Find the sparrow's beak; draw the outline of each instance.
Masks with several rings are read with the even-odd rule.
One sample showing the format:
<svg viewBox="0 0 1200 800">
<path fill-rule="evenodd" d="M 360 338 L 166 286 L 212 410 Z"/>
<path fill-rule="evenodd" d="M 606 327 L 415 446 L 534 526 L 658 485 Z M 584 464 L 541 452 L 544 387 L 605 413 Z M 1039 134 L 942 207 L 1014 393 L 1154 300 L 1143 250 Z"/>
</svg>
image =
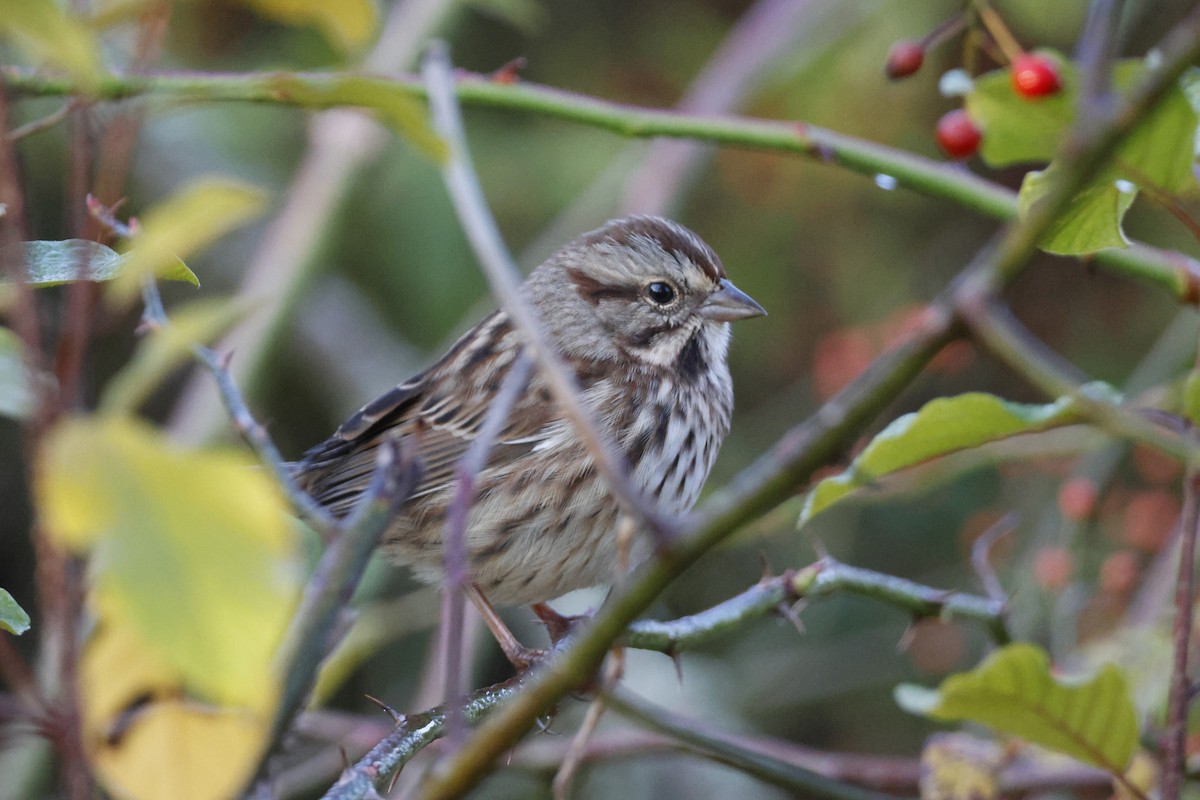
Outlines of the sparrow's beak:
<svg viewBox="0 0 1200 800">
<path fill-rule="evenodd" d="M 712 293 L 698 309 L 700 315 L 713 321 L 728 322 L 759 316 L 764 316 L 768 313 L 752 298 L 740 290 L 727 279 L 721 279 L 717 289 Z"/>
</svg>

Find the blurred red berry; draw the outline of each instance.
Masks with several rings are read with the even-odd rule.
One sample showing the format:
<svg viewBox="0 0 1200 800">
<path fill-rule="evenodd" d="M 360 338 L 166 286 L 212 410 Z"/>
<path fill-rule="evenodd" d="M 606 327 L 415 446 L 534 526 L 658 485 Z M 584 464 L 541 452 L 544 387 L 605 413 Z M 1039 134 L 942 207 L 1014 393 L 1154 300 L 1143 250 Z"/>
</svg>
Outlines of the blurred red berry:
<svg viewBox="0 0 1200 800">
<path fill-rule="evenodd" d="M 1043 548 L 1036 554 L 1033 566 L 1034 576 L 1037 583 L 1041 588 L 1049 592 L 1059 592 L 1066 588 L 1073 576 L 1075 567 L 1074 558 L 1066 547 L 1057 546 Z"/>
<path fill-rule="evenodd" d="M 1078 477 L 1065 482 L 1060 488 L 1058 495 L 1058 505 L 1063 517 L 1069 520 L 1078 522 L 1086 519 L 1092 515 L 1096 507 L 1098 496 L 1098 490 L 1095 483 L 1090 478 Z"/>
<path fill-rule="evenodd" d="M 886 74 L 889 79 L 896 80 L 910 76 L 919 70 L 923 63 L 924 55 L 924 48 L 919 42 L 908 40 L 902 40 L 895 43 L 890 49 L 885 67 Z"/>
<path fill-rule="evenodd" d="M 1136 445 L 1132 450 L 1133 463 L 1139 474 L 1146 481 L 1152 484 L 1173 482 L 1177 480 L 1182 470 L 1180 462 L 1164 454 L 1157 450 L 1144 445 Z"/>
<path fill-rule="evenodd" d="M 1137 493 L 1128 502 L 1124 510 L 1122 530 L 1123 538 L 1128 545 L 1147 553 L 1156 553 L 1164 546 L 1175 528 L 1180 511 L 1180 503 L 1172 493 L 1164 490 L 1151 490 Z"/>
<path fill-rule="evenodd" d="M 1131 550 L 1119 550 L 1106 557 L 1101 566 L 1099 582 L 1103 591 L 1115 595 L 1126 595 L 1136 587 L 1141 572 L 1140 561 L 1136 553 Z"/>
<path fill-rule="evenodd" d="M 813 381 L 817 396 L 823 401 L 830 398 L 866 370 L 875 355 L 875 349 L 870 336 L 863 330 L 856 327 L 828 333 L 817 341 L 814 350 Z"/>
<path fill-rule="evenodd" d="M 1020 95 L 1026 98 L 1039 98 L 1057 92 L 1061 87 L 1061 81 L 1057 66 L 1045 56 L 1026 52 L 1014 60 L 1011 73 L 1014 90 Z"/>
<path fill-rule="evenodd" d="M 940 117 L 936 127 L 936 137 L 939 145 L 948 156 L 957 159 L 966 159 L 976 152 L 982 139 L 982 133 L 964 109 L 955 109 Z"/>
</svg>

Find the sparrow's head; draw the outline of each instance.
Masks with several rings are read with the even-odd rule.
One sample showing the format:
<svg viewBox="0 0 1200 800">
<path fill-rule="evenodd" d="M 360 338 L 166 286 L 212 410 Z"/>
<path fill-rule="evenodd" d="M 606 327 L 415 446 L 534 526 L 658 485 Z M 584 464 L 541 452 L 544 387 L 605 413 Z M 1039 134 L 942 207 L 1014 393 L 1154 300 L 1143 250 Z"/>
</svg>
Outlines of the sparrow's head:
<svg viewBox="0 0 1200 800">
<path fill-rule="evenodd" d="M 644 366 L 666 366 L 677 361 L 688 347 L 720 348 L 710 355 L 723 361 L 728 322 L 766 314 L 761 306 L 729 281 L 720 260 L 710 247 L 687 228 L 665 219 L 649 216 L 633 216 L 615 220 L 569 244 L 532 273 L 527 282 L 528 297 L 536 304 L 544 322 L 566 355 L 609 360 L 625 356 Z"/>
</svg>

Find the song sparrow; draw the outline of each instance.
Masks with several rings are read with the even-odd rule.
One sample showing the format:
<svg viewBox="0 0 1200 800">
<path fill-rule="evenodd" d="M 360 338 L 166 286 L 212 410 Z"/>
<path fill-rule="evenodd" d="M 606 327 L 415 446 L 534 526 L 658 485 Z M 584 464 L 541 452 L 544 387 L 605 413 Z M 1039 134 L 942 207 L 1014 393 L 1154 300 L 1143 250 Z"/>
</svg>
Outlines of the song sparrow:
<svg viewBox="0 0 1200 800">
<path fill-rule="evenodd" d="M 537 311 L 546 334 L 572 370 L 593 416 L 626 460 L 634 486 L 656 500 L 664 513 L 684 512 L 694 504 L 731 422 L 732 388 L 726 361 L 729 322 L 766 313 L 727 279 L 720 260 L 702 240 L 682 226 L 657 217 L 635 216 L 613 221 L 565 246 L 529 274 L 522 291 Z M 537 372 L 515 403 L 485 467 L 476 478 L 476 497 L 467 526 L 471 576 L 483 596 L 499 604 L 540 603 L 577 588 L 612 582 L 617 575 L 617 501 Z M 424 469 L 419 487 L 384 536 L 383 551 L 396 562 L 411 565 L 420 579 L 434 583 L 441 577 L 444 518 L 454 490 L 454 467 L 477 433 L 490 402 L 523 346 L 504 311 L 495 311 L 467 333 L 434 365 L 360 409 L 331 438 L 307 452 L 297 472 L 300 485 L 336 514 L 346 513 L 360 496 L 373 469 L 376 448 L 385 437 L 412 437 Z M 632 559 L 645 555 L 646 544 L 634 542 Z"/>
</svg>

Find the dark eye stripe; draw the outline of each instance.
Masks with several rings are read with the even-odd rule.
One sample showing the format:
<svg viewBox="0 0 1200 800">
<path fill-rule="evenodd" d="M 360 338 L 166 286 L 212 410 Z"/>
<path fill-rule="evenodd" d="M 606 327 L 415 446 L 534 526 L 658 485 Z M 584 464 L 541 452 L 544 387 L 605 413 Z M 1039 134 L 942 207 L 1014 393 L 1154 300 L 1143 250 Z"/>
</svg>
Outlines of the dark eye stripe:
<svg viewBox="0 0 1200 800">
<path fill-rule="evenodd" d="M 637 295 L 636 291 L 625 287 L 613 286 L 602 282 L 588 275 L 578 268 L 568 269 L 568 278 L 578 287 L 578 291 L 581 297 L 593 305 L 598 305 L 601 301 L 606 299 L 633 300 Z"/>
</svg>

